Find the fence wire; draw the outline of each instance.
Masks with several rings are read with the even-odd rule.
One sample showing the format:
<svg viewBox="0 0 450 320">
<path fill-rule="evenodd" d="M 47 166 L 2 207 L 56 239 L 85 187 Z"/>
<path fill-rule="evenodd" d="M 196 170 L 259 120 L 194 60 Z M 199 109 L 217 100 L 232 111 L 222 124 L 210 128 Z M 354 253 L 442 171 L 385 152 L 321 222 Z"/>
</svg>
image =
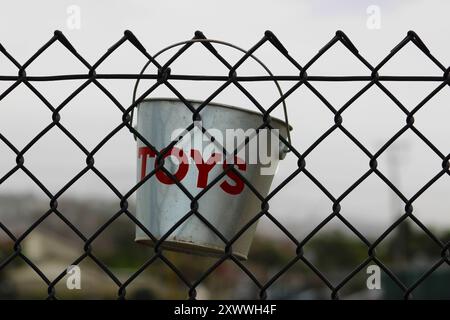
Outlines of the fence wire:
<svg viewBox="0 0 450 320">
<path fill-rule="evenodd" d="M 22 83 L 29 88 L 45 105 L 52 113 L 52 122 L 34 137 L 23 149 L 19 149 L 0 132 L 0 139 L 16 156 L 16 165 L 0 178 L 0 185 L 21 169 L 49 198 L 49 209 L 17 238 L 0 219 L 0 227 L 14 243 L 12 254 L 0 262 L 0 272 L 14 260 L 21 259 L 34 270 L 48 287 L 48 299 L 57 299 L 55 286 L 65 277 L 67 270 L 62 271 L 55 279 L 49 279 L 42 270 L 25 255 L 21 245 L 24 239 L 50 215 L 55 215 L 75 233 L 84 243 L 84 253 L 71 264 L 76 265 L 88 258 L 92 259 L 117 286 L 118 299 L 126 299 L 126 288 L 155 261 L 160 260 L 171 269 L 186 286 L 189 298 L 196 299 L 196 289 L 211 273 L 227 260 L 233 261 L 259 289 L 259 299 L 266 299 L 268 289 L 296 263 L 302 263 L 319 277 L 330 290 L 331 298 L 338 299 L 340 289 L 365 267 L 372 263 L 378 265 L 402 291 L 405 299 L 410 298 L 414 290 L 442 264 L 450 264 L 450 242 L 443 243 L 414 215 L 413 204 L 426 190 L 445 174 L 450 174 L 449 165 L 450 154 L 443 153 L 414 126 L 414 115 L 434 96 L 450 83 L 450 70 L 437 60 L 416 33 L 411 31 L 397 44 L 381 62 L 374 66 L 365 59 L 351 41 L 342 31 L 338 31 L 327 44 L 323 46 L 313 58 L 303 65 L 296 61 L 273 33 L 269 31 L 234 64 L 229 63 L 216 49 L 214 41 L 208 39 L 200 32 L 196 32 L 193 41 L 187 41 L 163 64 L 159 63 L 130 31 L 125 31 L 123 36 L 92 65 L 81 56 L 61 31 L 55 31 L 54 36 L 24 63 L 20 63 L 0 44 L 0 52 L 18 68 L 17 76 L 0 75 L 0 81 L 14 81 L 0 96 L 0 102 Z M 194 196 L 183 185 L 164 165 L 164 157 L 179 140 L 175 140 L 162 150 L 158 150 L 132 126 L 132 113 L 135 107 L 160 86 L 166 86 L 193 114 L 193 122 L 185 131 L 190 132 L 202 109 L 230 85 L 234 85 L 254 104 L 261 114 L 262 123 L 258 129 L 272 128 L 270 114 L 300 87 L 305 87 L 318 97 L 334 116 L 334 124 L 302 153 L 287 139 L 279 137 L 298 160 L 296 170 L 265 197 L 231 164 L 224 167 L 224 171 L 201 192 Z M 196 215 L 225 242 L 225 250 L 219 259 L 194 282 L 189 281 L 183 272 L 166 257 L 160 245 L 187 219 L 181 219 L 159 240 L 130 212 L 128 207 L 130 196 L 159 171 L 163 171 L 185 194 L 191 201 L 191 209 L 184 218 Z M 341 202 L 359 185 L 371 175 L 377 175 L 404 203 L 404 213 L 372 243 L 341 214 Z M 376 247 L 406 219 L 410 219 L 428 236 L 441 251 L 441 258 L 426 272 L 410 286 L 405 285 L 377 256 Z M 398 139 L 407 131 L 411 131 L 427 145 L 432 152 L 442 159 L 442 168 L 418 191 L 409 199 L 378 169 L 377 159 Z M 351 104 L 373 86 L 378 87 L 404 114 L 407 123 L 376 152 L 372 154 L 343 124 L 343 114 Z M 278 272 L 265 283 L 261 283 L 252 273 L 233 253 L 233 244 L 249 227 L 264 216 L 271 220 L 296 246 L 296 255 Z M 202 214 L 198 203 L 200 198 L 229 172 L 233 171 L 260 200 L 262 209 L 231 239 L 226 239 Z M 295 177 L 302 174 L 320 189 L 331 202 L 331 213 L 304 238 L 300 241 L 270 213 L 269 202 L 277 194 Z M 109 140 L 125 127 L 156 154 L 157 166 L 124 195 L 95 167 L 95 155 Z M 120 216 L 126 216 L 156 242 L 152 256 L 123 283 L 93 252 L 93 242 Z M 304 246 L 333 219 L 338 219 L 367 246 L 367 258 L 338 283 L 332 283 L 303 253 Z M 368 170 L 339 196 L 335 197 L 308 169 L 308 155 L 336 130 L 340 131 L 367 156 Z M 89 238 L 66 218 L 58 208 L 58 199 L 89 170 L 99 177 L 118 198 L 121 208 Z M 27 167 L 25 159 L 29 149 L 54 127 L 58 127 L 86 156 L 86 166 L 54 195 Z M 99 88 L 122 113 L 121 123 L 108 134 L 92 150 L 88 150 L 61 122 L 60 113 L 67 104 L 92 83 Z M 380 69 L 408 43 L 412 43 L 442 71 L 442 76 L 384 76 L 379 74 Z M 308 75 L 307 71 L 320 57 L 339 42 L 368 69 L 368 76 L 318 76 Z M 61 44 L 88 69 L 86 74 L 65 74 L 45 76 L 28 76 L 26 70 L 38 57 L 57 42 Z M 222 76 L 175 74 L 170 73 L 170 66 L 196 42 L 200 42 L 219 61 L 230 71 Z M 272 46 L 281 53 L 298 72 L 296 76 L 277 75 L 259 76 L 238 76 L 239 67 L 265 44 Z M 100 74 L 95 71 L 114 52 L 128 41 L 159 71 L 146 74 Z M 383 85 L 382 81 L 433 81 L 440 84 L 410 111 Z M 130 105 L 124 106 L 100 83 L 100 79 L 152 79 L 157 81 Z M 340 108 L 333 106 L 313 85 L 314 81 L 357 81 L 369 82 Z M 291 81 L 296 83 L 266 110 L 255 97 L 240 84 L 247 81 Z M 173 80 L 199 81 L 212 80 L 224 83 L 195 109 L 171 82 Z M 32 84 L 37 81 L 63 81 L 67 80 L 85 80 L 82 84 L 59 105 L 53 105 Z"/>
</svg>

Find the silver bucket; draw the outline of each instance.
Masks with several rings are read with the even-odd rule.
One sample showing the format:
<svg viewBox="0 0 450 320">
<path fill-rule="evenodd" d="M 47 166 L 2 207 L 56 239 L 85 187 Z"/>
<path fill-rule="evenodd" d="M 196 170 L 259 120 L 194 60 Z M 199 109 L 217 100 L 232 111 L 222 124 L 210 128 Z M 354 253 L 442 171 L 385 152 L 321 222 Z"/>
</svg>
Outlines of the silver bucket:
<svg viewBox="0 0 450 320">
<path fill-rule="evenodd" d="M 261 201 L 245 183 L 231 170 L 198 199 L 198 212 L 228 240 L 232 239 L 251 219 L 261 211 Z M 161 169 L 153 175 L 137 190 L 137 218 L 158 240 L 162 237 L 191 210 L 191 199 Z M 216 152 L 216 158 L 211 158 L 212 154 L 199 147 L 198 140 L 192 139 L 195 129 L 184 133 L 184 138 L 176 144 L 174 149 L 164 161 L 164 165 L 194 197 L 219 175 L 223 173 L 224 162 L 231 163 L 232 159 L 221 159 L 221 152 Z M 180 135 L 180 129 L 184 129 L 192 125 L 192 112 L 181 101 L 174 99 L 149 99 L 141 102 L 138 107 L 137 131 L 159 151 L 168 146 L 174 138 Z M 160 244 L 163 249 L 210 256 L 217 256 L 224 253 L 225 245 L 224 241 L 196 215 L 191 215 Z M 266 147 L 265 164 L 270 157 L 270 165 L 263 165 L 259 159 L 252 158 L 251 143 L 242 149 L 235 160 L 235 167 L 255 188 L 264 197 L 268 194 L 279 159 L 283 159 L 287 149 L 279 139 L 271 136 L 262 141 Z M 210 102 L 200 113 L 202 126 L 216 138 L 220 132 L 226 141 L 227 129 L 241 129 L 246 132 L 260 127 L 263 122 L 262 115 L 248 110 Z M 138 155 L 137 162 L 137 176 L 139 181 L 155 168 L 156 154 L 137 138 Z M 257 227 L 256 221 L 232 244 L 232 253 L 240 259 L 246 259 Z M 287 124 L 279 119 L 272 119 L 270 124 L 283 138 L 287 136 Z M 137 226 L 135 241 L 154 246 L 154 241 Z M 213 144 L 199 129 L 201 136 L 208 140 L 210 149 L 222 150 L 216 140 Z M 198 165 L 198 158 L 194 163 L 195 155 L 200 155 L 207 165 Z M 202 102 L 190 101 L 192 107 L 197 108 Z M 249 142 L 259 140 L 259 135 L 255 137 Z M 275 143 L 279 152 L 273 152 Z M 236 146 L 226 151 L 232 153 Z"/>
</svg>

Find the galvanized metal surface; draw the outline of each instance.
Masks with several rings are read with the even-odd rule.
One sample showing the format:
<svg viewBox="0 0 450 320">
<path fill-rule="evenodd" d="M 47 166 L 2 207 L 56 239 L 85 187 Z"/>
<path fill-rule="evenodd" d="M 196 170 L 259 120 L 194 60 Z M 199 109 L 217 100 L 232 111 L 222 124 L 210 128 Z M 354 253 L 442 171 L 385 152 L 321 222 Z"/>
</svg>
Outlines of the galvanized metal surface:
<svg viewBox="0 0 450 320">
<path fill-rule="evenodd" d="M 146 228 L 158 239 L 165 235 L 174 225 L 190 212 L 192 202 L 176 184 L 164 184 L 154 176 L 141 186 L 137 192 L 137 217 Z M 238 194 L 231 194 L 222 189 L 218 183 L 200 198 L 197 211 L 206 219 L 229 241 L 261 210 L 261 202 L 247 186 Z M 192 122 L 192 113 L 183 102 L 175 99 L 149 99 L 143 101 L 138 107 L 137 131 L 158 149 L 162 150 L 171 143 L 173 134 L 177 129 L 189 127 Z M 166 238 L 162 245 L 166 249 L 204 255 L 218 255 L 223 254 L 225 247 L 224 241 L 196 215 L 192 214 Z M 216 103 L 210 103 L 200 113 L 203 128 L 220 130 L 225 138 L 227 129 L 257 129 L 263 123 L 262 116 L 256 112 Z M 261 174 L 262 163 L 249 164 L 247 152 L 246 169 L 242 173 L 258 190 L 264 197 L 268 194 L 273 176 Z M 246 259 L 257 225 L 256 221 L 250 228 L 237 239 L 233 246 L 233 254 L 242 259 Z M 180 181 L 194 196 L 204 189 L 198 186 L 199 171 L 195 163 L 191 160 L 186 176 Z M 136 241 L 152 245 L 156 243 L 144 233 L 141 228 L 136 227 Z M 273 126 L 286 138 L 286 123 L 277 119 L 272 119 Z M 208 183 L 224 171 L 219 162 L 208 174 Z M 185 144 L 185 139 L 175 145 L 187 155 L 191 153 L 193 145 Z M 157 160 L 153 157 L 146 160 L 147 172 L 152 172 Z M 143 157 L 138 154 L 137 165 L 138 182 L 142 176 L 141 172 Z M 166 164 L 170 171 L 177 170 L 178 165 L 173 163 L 170 156 Z M 271 156 L 274 166 L 278 164 L 278 154 Z M 202 102 L 189 101 L 196 109 Z M 282 145 L 280 141 L 268 140 L 268 144 L 275 143 Z M 138 140 L 138 150 L 146 145 Z M 223 181 L 230 178 L 224 176 Z M 208 161 L 209 155 L 203 161 Z"/>
</svg>

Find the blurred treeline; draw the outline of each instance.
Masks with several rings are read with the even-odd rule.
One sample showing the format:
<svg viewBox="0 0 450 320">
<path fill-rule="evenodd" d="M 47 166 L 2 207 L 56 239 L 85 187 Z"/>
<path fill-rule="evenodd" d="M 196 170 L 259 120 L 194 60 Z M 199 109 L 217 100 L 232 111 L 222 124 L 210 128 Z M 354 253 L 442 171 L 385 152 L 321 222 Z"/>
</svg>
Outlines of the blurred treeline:
<svg viewBox="0 0 450 320">
<path fill-rule="evenodd" d="M 349 230 L 320 231 L 309 239 L 297 255 L 298 248 L 290 239 L 258 232 L 251 249 L 248 260 L 237 263 L 228 260 L 211 270 L 220 258 L 195 256 L 181 253 L 164 251 L 164 259 L 156 259 L 124 287 L 127 299 L 186 299 L 190 290 L 186 283 L 196 284 L 196 294 L 198 299 L 226 299 L 259 298 L 260 287 L 276 279 L 265 291 L 268 298 L 291 299 L 325 299 L 330 297 L 331 291 L 323 279 L 336 286 L 368 259 L 369 247 Z M 88 256 L 80 262 L 82 290 L 67 290 L 65 276 L 55 286 L 57 297 L 90 299 L 95 298 L 118 298 L 119 287 L 102 268 L 110 270 L 114 277 L 123 284 L 153 257 L 154 248 L 134 243 L 135 226 L 128 217 L 120 216 L 92 241 L 90 248 L 94 259 Z M 376 258 L 408 287 L 440 260 L 443 254 L 439 244 L 413 223 L 406 219 L 375 247 Z M 79 257 L 83 255 L 85 243 L 55 217 L 54 216 L 32 231 L 20 244 L 20 252 L 37 266 L 50 281 L 54 279 Z M 48 286 L 33 269 L 18 255 L 9 263 L 5 264 L 14 252 L 14 242 L 3 234 L 0 243 L 0 298 L 46 298 Z M 402 298 L 402 293 L 382 267 L 382 289 L 375 292 L 367 288 L 367 265 L 375 263 L 371 260 L 339 289 L 339 298 Z M 420 298 L 450 297 L 450 289 L 439 287 L 450 281 L 449 265 L 445 262 L 417 288 Z M 83 207 L 83 212 L 73 209 L 73 215 L 87 217 L 87 209 L 90 217 L 83 220 L 91 235 L 111 217 L 106 214 L 90 214 L 99 209 L 111 212 L 107 205 L 94 208 Z M 450 230 L 445 232 L 432 230 L 438 241 L 445 243 L 450 240 Z M 253 281 L 242 268 L 253 274 L 258 284 Z M 171 269 L 177 269 L 181 276 Z M 371 243 L 377 239 L 370 238 Z"/>
</svg>

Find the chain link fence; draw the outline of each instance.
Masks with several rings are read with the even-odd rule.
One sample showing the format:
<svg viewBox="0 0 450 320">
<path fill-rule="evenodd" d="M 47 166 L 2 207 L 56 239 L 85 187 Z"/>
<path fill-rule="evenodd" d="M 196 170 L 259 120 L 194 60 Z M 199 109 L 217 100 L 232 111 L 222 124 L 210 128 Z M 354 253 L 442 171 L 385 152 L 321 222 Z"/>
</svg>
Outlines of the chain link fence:
<svg viewBox="0 0 450 320">
<path fill-rule="evenodd" d="M 0 220 L 0 228 L 14 244 L 12 253 L 0 261 L 0 273 L 14 261 L 21 260 L 31 267 L 48 288 L 48 300 L 59 297 L 55 286 L 68 274 L 65 269 L 55 278 L 48 278 L 45 272 L 23 252 L 22 243 L 34 230 L 50 216 L 56 216 L 74 232 L 84 243 L 84 253 L 71 264 L 76 265 L 89 258 L 117 285 L 117 297 L 123 299 L 127 297 L 127 287 L 141 275 L 146 269 L 157 261 L 164 263 L 184 284 L 189 298 L 196 299 L 198 286 L 227 260 L 233 262 L 258 289 L 260 299 L 268 298 L 267 292 L 293 265 L 302 264 L 311 271 L 328 287 L 331 298 L 338 299 L 340 290 L 362 270 L 371 264 L 377 264 L 402 292 L 405 299 L 411 298 L 415 290 L 441 265 L 450 264 L 449 255 L 450 242 L 443 242 L 414 215 L 413 204 L 434 183 L 448 174 L 450 154 L 438 148 L 414 126 L 414 116 L 434 96 L 450 84 L 450 70 L 435 58 L 415 32 L 411 31 L 389 53 L 378 65 L 371 65 L 343 32 L 338 31 L 328 43 L 322 47 L 310 61 L 302 65 L 294 58 L 273 33 L 269 31 L 249 50 L 244 50 L 237 63 L 232 64 L 223 57 L 217 47 L 222 42 L 207 39 L 201 32 L 196 32 L 192 40 L 181 43 L 173 55 L 163 64 L 159 63 L 130 31 L 125 31 L 123 37 L 93 64 L 86 61 L 60 31 L 56 31 L 51 39 L 22 65 L 1 45 L 0 52 L 18 68 L 17 76 L 0 75 L 0 81 L 13 82 L 0 96 L 0 108 L 2 100 L 22 84 L 29 88 L 46 106 L 52 112 L 52 121 L 23 148 L 18 148 L 0 132 L 0 139 L 15 155 L 16 165 L 0 178 L 0 186 L 17 172 L 22 171 L 45 193 L 49 201 L 48 210 L 18 237 Z M 250 100 L 261 114 L 261 125 L 258 129 L 271 128 L 271 115 L 275 109 L 281 108 L 287 98 L 301 87 L 305 87 L 325 105 L 334 118 L 334 124 L 306 149 L 301 151 L 288 139 L 280 138 L 297 160 L 297 168 L 265 197 L 231 164 L 224 167 L 223 173 L 207 185 L 203 192 L 195 196 L 159 161 L 158 165 L 126 193 L 121 193 L 116 187 L 95 165 L 95 157 L 98 151 L 122 129 L 126 129 L 155 153 L 161 160 L 178 141 L 174 141 L 162 150 L 158 150 L 133 127 L 132 118 L 134 108 L 161 86 L 166 86 L 192 113 L 195 120 L 202 110 L 227 87 L 234 86 Z M 160 244 L 186 219 L 179 220 L 164 237 L 156 239 L 135 216 L 129 207 L 130 196 L 159 171 L 163 171 L 191 200 L 191 209 L 185 217 L 193 215 L 198 217 L 226 243 L 224 253 L 199 277 L 193 282 L 169 259 Z M 341 202 L 372 174 L 378 176 L 404 203 L 404 213 L 374 241 L 370 241 L 341 214 Z M 199 199 L 230 171 L 235 173 L 258 198 L 262 208 L 233 239 L 225 239 L 215 227 L 201 213 L 201 208 L 198 204 Z M 406 197 L 388 177 L 377 168 L 377 160 L 398 139 L 407 131 L 412 132 L 429 147 L 429 151 L 437 155 L 442 161 L 442 168 L 436 168 L 436 175 L 410 198 Z M 405 284 L 377 255 L 377 248 L 404 220 L 410 220 L 421 229 L 441 252 L 441 259 L 409 285 Z M 374 154 L 344 126 L 345 111 L 371 87 L 378 87 L 398 108 L 404 115 L 405 124 L 395 135 L 390 137 Z M 287 236 L 296 248 L 296 254 L 267 281 L 261 282 L 246 265 L 233 254 L 233 244 L 250 226 L 264 216 Z M 308 169 L 308 155 L 326 140 L 329 135 L 340 130 L 367 158 L 367 171 L 339 196 L 333 195 Z M 274 196 L 283 192 L 285 186 L 296 177 L 300 175 L 309 180 L 330 200 L 331 213 L 303 239 L 299 239 L 271 214 L 269 204 Z M 89 151 L 61 122 L 61 110 L 90 84 L 96 86 L 122 114 L 121 123 Z M 304 253 L 304 247 L 333 219 L 339 219 L 367 248 L 367 258 L 338 282 L 331 281 Z M 56 193 L 52 193 L 27 166 L 27 152 L 48 132 L 56 127 L 85 154 L 85 167 Z M 111 269 L 94 254 L 95 241 L 117 219 L 125 216 L 157 244 L 146 262 L 124 281 L 119 279 Z M 58 201 L 63 194 L 87 172 L 93 172 L 117 197 L 118 208 L 107 221 L 90 236 L 85 235 L 65 215 L 59 208 Z M 442 76 L 384 76 L 380 74 L 381 68 L 408 44 L 412 43 L 442 71 Z M 367 76 L 316 76 L 308 74 L 308 70 L 325 53 L 339 42 L 367 68 Z M 63 74 L 44 76 L 27 76 L 27 69 L 42 54 L 57 42 L 61 44 L 87 68 L 86 74 Z M 193 45 L 202 45 L 221 63 L 230 71 L 222 76 L 182 74 L 171 74 L 170 66 Z M 298 74 L 294 76 L 270 74 L 266 76 L 239 76 L 239 67 L 246 61 L 254 56 L 263 45 L 273 47 L 283 55 Z M 102 74 L 95 72 L 112 54 L 128 41 L 159 71 L 155 73 L 127 74 Z M 383 83 L 383 81 L 427 81 L 439 84 L 414 109 L 408 110 Z M 101 79 L 147 79 L 157 81 L 129 105 L 122 105 L 110 91 L 101 84 Z M 314 81 L 351 81 L 368 83 L 341 107 L 333 106 L 314 86 Z M 245 88 L 242 82 L 290 81 L 295 84 L 268 108 Z M 224 83 L 206 99 L 198 108 L 194 108 L 187 97 L 183 96 L 174 84 L 174 80 L 191 81 L 218 81 Z M 82 84 L 59 105 L 52 105 L 33 83 L 40 81 L 62 81 L 83 80 Z M 185 131 L 190 132 L 194 127 L 194 121 Z"/>
</svg>

